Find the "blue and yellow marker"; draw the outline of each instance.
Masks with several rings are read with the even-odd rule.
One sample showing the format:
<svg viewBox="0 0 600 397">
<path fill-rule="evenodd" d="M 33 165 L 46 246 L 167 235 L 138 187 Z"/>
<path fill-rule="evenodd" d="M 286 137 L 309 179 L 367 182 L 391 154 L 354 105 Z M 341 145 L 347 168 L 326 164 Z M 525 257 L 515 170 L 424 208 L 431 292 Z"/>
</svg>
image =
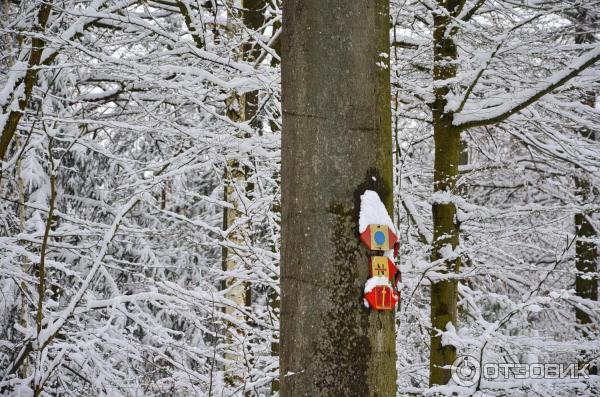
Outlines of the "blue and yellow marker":
<svg viewBox="0 0 600 397">
<path fill-rule="evenodd" d="M 371 250 L 387 251 L 393 249 L 394 245 L 397 240 L 397 236 L 391 231 L 387 225 L 370 224 L 366 229 L 360 236 L 361 241 Z"/>
</svg>

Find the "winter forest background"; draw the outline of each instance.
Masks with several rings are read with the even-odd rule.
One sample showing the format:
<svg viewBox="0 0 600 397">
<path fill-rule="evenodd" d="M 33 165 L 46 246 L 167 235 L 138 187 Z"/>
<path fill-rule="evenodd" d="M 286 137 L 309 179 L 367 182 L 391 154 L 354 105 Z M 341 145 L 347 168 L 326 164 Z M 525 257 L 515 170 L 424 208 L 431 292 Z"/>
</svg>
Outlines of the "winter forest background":
<svg viewBox="0 0 600 397">
<path fill-rule="evenodd" d="M 112 396 L 274 396 L 278 390 L 280 196 L 281 78 L 282 0 L 1 0 L 0 37 L 0 395 Z M 433 238 L 431 205 L 436 199 L 454 202 L 460 227 L 460 246 L 446 255 L 462 258 L 458 287 L 458 326 L 442 335 L 462 352 L 497 362 L 580 362 L 598 366 L 600 351 L 597 254 L 600 226 L 600 121 L 597 95 L 600 85 L 600 0 L 391 0 L 390 5 L 390 54 L 381 61 L 391 71 L 395 222 L 401 241 L 402 300 L 396 315 L 398 396 L 446 393 L 456 389 L 429 386 L 430 283 L 441 275 L 431 257 Z M 433 195 L 433 107 L 440 88 L 447 99 L 445 109 L 462 128 L 459 176 L 453 197 Z M 538 379 L 478 384 L 477 395 L 588 396 L 600 394 L 600 379 L 592 375 L 587 379 Z M 446 17 L 456 46 L 455 75 L 441 79 L 435 73 L 433 47 L 435 18 Z"/>
</svg>

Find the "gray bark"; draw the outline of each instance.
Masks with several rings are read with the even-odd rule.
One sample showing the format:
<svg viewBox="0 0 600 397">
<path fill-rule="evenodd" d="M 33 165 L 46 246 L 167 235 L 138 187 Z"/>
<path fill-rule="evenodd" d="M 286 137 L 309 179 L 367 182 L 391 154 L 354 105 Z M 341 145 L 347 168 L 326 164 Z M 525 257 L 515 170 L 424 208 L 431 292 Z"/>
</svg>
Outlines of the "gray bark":
<svg viewBox="0 0 600 397">
<path fill-rule="evenodd" d="M 354 1 L 288 0 L 284 2 L 282 49 L 282 107 L 283 111 L 282 162 L 281 342 L 280 351 L 281 396 L 396 396 L 396 366 L 394 313 L 371 311 L 363 306 L 363 288 L 368 276 L 367 250 L 359 243 L 358 220 L 361 194 L 367 189 L 376 190 L 392 215 L 392 172 L 389 58 L 379 54 L 389 55 L 389 11 L 388 0 Z"/>
</svg>

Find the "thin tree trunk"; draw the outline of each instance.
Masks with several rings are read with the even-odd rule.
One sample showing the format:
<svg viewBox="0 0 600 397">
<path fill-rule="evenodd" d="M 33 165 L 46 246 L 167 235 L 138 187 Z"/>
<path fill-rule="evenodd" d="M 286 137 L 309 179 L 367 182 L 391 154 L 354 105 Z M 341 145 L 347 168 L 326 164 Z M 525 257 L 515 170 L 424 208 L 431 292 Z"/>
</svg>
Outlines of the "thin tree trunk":
<svg viewBox="0 0 600 397">
<path fill-rule="evenodd" d="M 598 250 L 596 241 L 598 234 L 589 219 L 595 216 L 593 212 L 575 214 L 574 218 L 576 233 L 576 276 L 575 285 L 576 295 L 582 298 L 597 301 L 598 297 L 598 278 L 596 274 L 598 270 Z M 575 38 L 577 44 L 593 43 L 595 39 L 593 32 L 593 26 L 597 23 L 584 7 L 577 7 L 573 10 L 577 13 L 579 22 L 579 31 Z M 576 321 L 581 325 L 584 335 L 590 338 L 594 338 L 596 324 L 587 311 L 576 308 Z M 590 184 L 587 177 L 575 177 L 575 182 L 580 202 L 586 204 L 593 196 Z M 582 104 L 595 108 L 596 96 L 594 92 L 586 92 Z M 581 132 L 583 136 L 589 139 L 598 139 L 597 132 L 584 129 Z M 598 368 L 594 366 L 589 368 L 589 374 L 598 374 Z M 582 352 L 584 356 L 587 352 Z"/>
<path fill-rule="evenodd" d="M 234 208 L 225 208 L 223 216 L 223 229 L 226 230 L 238 220 L 241 209 L 238 197 L 241 192 L 235 190 L 243 186 L 246 177 L 238 162 L 230 159 L 227 164 L 227 168 L 224 175 L 225 180 L 224 195 L 224 200 L 234 205 Z M 248 283 L 240 281 L 235 277 L 228 276 L 225 280 L 223 287 L 225 291 L 224 295 L 229 300 L 235 303 L 238 307 L 249 306 L 251 297 Z M 224 359 L 241 364 L 243 361 L 243 352 L 241 348 L 235 347 L 240 345 L 243 337 L 234 324 L 229 324 L 227 332 L 227 336 L 229 347 Z M 223 257 L 223 270 L 227 272 L 235 272 L 240 270 L 233 250 L 223 247 L 222 253 Z M 236 365 L 225 364 L 225 380 L 230 385 L 237 385 L 243 381 L 243 375 L 236 370 Z M 241 323 L 245 318 L 235 306 L 226 306 L 224 310 L 228 315 L 238 318 Z M 228 241 L 238 245 L 244 244 L 240 231 L 236 229 L 228 237 Z"/>
<path fill-rule="evenodd" d="M 17 209 L 19 224 L 19 229 L 21 233 L 26 233 L 26 224 L 25 189 L 22 168 L 22 158 L 17 158 L 15 165 L 15 172 L 18 207 Z M 27 329 L 29 316 L 28 310 L 29 306 L 27 293 L 28 289 L 27 284 L 23 279 L 17 287 L 16 291 L 17 295 L 15 301 L 20 302 L 17 311 L 19 325 L 24 329 Z M 8 51 L 7 62 L 7 68 L 10 69 L 14 64 L 13 40 L 16 36 L 8 33 L 6 38 Z M 22 266 L 23 275 L 29 274 L 31 264 L 25 255 L 21 256 Z M 8 0 L 3 0 L 3 17 L 8 18 L 10 14 L 10 5 Z M 26 360 L 19 370 L 19 374 L 22 378 L 26 378 L 28 374 L 28 368 Z M 18 136 L 15 138 L 15 145 L 17 152 L 21 149 L 22 143 Z M 0 166 L 0 173 L 2 171 Z"/>
<path fill-rule="evenodd" d="M 283 7 L 282 66 L 282 98 L 283 120 L 282 147 L 282 206 L 280 396 L 396 396 L 396 366 L 394 313 L 369 310 L 362 304 L 364 284 L 368 277 L 367 250 L 359 243 L 358 226 L 360 196 L 367 189 L 375 190 L 386 205 L 389 213 L 393 214 L 392 183 L 392 154 L 389 59 L 389 5 L 387 0 L 354 1 L 286 0 Z"/>
<path fill-rule="evenodd" d="M 233 158 L 227 162 L 224 179 L 225 181 L 224 200 L 233 205 L 233 208 L 225 208 L 223 216 L 223 229 L 226 230 L 236 222 L 242 210 L 242 204 L 240 197 L 246 194 L 253 189 L 252 184 L 247 182 L 249 169 Z M 258 91 L 253 91 L 242 94 L 235 93 L 227 100 L 227 114 L 230 119 L 236 122 L 250 121 L 256 116 L 258 108 Z M 236 4 L 240 7 L 239 15 L 244 26 L 251 32 L 258 31 L 264 23 L 264 9 L 266 5 L 266 0 L 243 0 Z M 240 281 L 234 277 L 228 277 L 225 281 L 225 297 L 231 300 L 240 306 L 251 306 L 251 291 L 249 283 Z M 229 272 L 239 271 L 234 251 L 225 247 L 222 252 L 223 258 L 223 270 Z M 259 49 L 246 41 L 240 47 L 240 58 L 252 62 L 260 53 Z M 244 358 L 241 350 L 224 355 L 227 359 L 241 363 Z M 226 376 L 227 382 L 233 385 L 241 382 L 241 375 L 234 372 Z M 229 241 L 239 244 L 244 243 L 240 231 L 234 231 L 229 237 Z M 236 344 L 242 339 L 244 335 L 234 335 L 233 327 L 228 331 L 230 343 Z M 233 316 L 242 317 L 236 308 L 227 306 L 225 312 Z M 230 11 L 234 12 L 234 3 L 230 2 Z M 233 24 L 228 25 L 233 29 Z M 226 366 L 226 372 L 230 371 Z M 253 126 L 257 126 L 256 121 Z M 245 321 L 241 317 L 240 321 Z"/>
<path fill-rule="evenodd" d="M 281 305 L 279 291 L 274 287 L 269 294 L 269 304 L 274 317 L 280 318 L 280 309 Z M 279 59 L 273 57 L 270 63 L 272 67 L 276 67 L 280 65 L 281 53 L 281 36 L 271 45 L 275 52 L 279 57 Z M 279 333 L 277 329 L 273 334 L 273 339 L 271 343 L 271 357 L 279 357 L 280 344 L 279 343 Z M 280 131 L 279 125 L 274 121 L 279 115 L 279 113 L 275 111 L 269 121 L 269 125 L 272 132 L 275 133 Z M 280 381 L 278 377 L 272 380 L 271 385 L 271 393 L 274 394 L 280 391 Z M 276 34 L 277 30 L 281 29 L 281 20 L 273 22 L 273 34 Z M 274 204 L 272 210 L 273 212 L 281 215 L 281 204 Z M 280 179 L 279 171 L 276 171 L 273 176 L 274 181 Z M 273 251 L 276 252 L 276 247 L 273 245 Z M 280 280 L 274 280 L 278 282 Z"/>
<path fill-rule="evenodd" d="M 54 212 L 56 208 L 56 200 L 57 196 L 56 187 L 56 172 L 52 158 L 52 139 L 49 140 L 48 147 L 48 153 L 50 165 L 49 170 L 49 177 L 50 191 L 48 217 L 46 221 L 44 233 L 40 250 L 40 260 L 37 267 L 38 287 L 38 300 L 36 318 L 36 329 L 38 340 L 42 330 L 44 306 L 46 290 L 46 271 L 45 264 L 52 223 L 54 219 Z M 36 373 L 33 380 L 34 397 L 39 396 L 43 391 L 45 381 L 44 376 Z M 38 355 L 37 360 L 42 361 L 44 347 L 43 345 L 36 348 Z M 35 372 L 43 369 L 36 364 Z"/>
<path fill-rule="evenodd" d="M 574 218 L 576 235 L 576 276 L 575 285 L 576 295 L 582 298 L 594 301 L 598 301 L 598 277 L 596 274 L 598 270 L 598 250 L 596 241 L 598 236 L 597 231 L 589 220 L 594 216 L 594 212 L 576 213 Z M 596 323 L 586 310 L 576 307 L 575 311 L 577 322 L 581 325 L 583 334 L 590 338 L 595 338 L 595 333 Z M 593 195 L 591 191 L 592 187 L 587 178 L 584 176 L 575 178 L 575 182 L 577 190 L 576 193 L 581 203 L 588 203 Z M 594 106 L 595 99 L 595 95 L 589 94 L 584 103 L 589 106 Z M 595 139 L 595 133 L 590 131 L 582 131 L 583 135 L 588 138 Z M 589 374 L 597 374 L 598 369 L 595 365 L 589 368 Z M 586 356 L 586 351 L 582 353 Z"/>
<path fill-rule="evenodd" d="M 25 233 L 26 231 L 25 219 L 26 215 L 25 198 L 25 190 L 22 169 L 22 160 L 18 159 L 16 163 L 16 168 L 15 172 L 17 181 L 18 207 L 18 211 L 19 225 L 21 233 Z M 19 321 L 20 326 L 24 329 L 27 329 L 29 321 L 29 306 L 27 293 L 29 292 L 28 286 L 25 281 L 21 281 L 20 286 L 20 298 Z M 21 257 L 23 274 L 25 275 L 29 274 L 31 265 L 27 257 L 24 255 Z M 27 377 L 28 370 L 27 361 L 25 361 L 19 371 L 23 378 Z M 20 150 L 21 143 L 19 137 L 15 138 L 17 150 Z"/>
<path fill-rule="evenodd" d="M 449 91 L 447 85 L 434 85 L 435 101 L 432 108 L 435 152 L 433 192 L 448 192 L 452 194 L 459 194 L 456 188 L 461 152 L 460 131 L 452 126 L 453 115 L 444 111 L 447 101 L 446 96 Z M 449 367 L 456 358 L 456 348 L 450 345 L 442 346 L 441 332 L 445 331 L 448 324 L 457 325 L 457 280 L 451 278 L 434 281 L 431 286 L 431 320 L 430 385 L 446 384 L 450 378 L 450 371 Z M 443 249 L 455 249 L 459 244 L 459 227 L 456 220 L 456 207 L 454 203 L 441 200 L 432 204 L 434 234 L 431 258 L 432 262 L 439 260 L 443 262 L 441 273 L 452 274 L 460 270 L 460 258 L 444 260 Z M 433 81 L 443 81 L 456 77 L 456 68 L 457 50 L 452 38 L 449 27 L 451 20 L 447 13 L 434 13 L 434 31 L 433 36 L 434 60 Z M 457 4 L 445 5 L 445 1 L 438 1 L 439 7 L 446 7 L 450 13 Z"/>
<path fill-rule="evenodd" d="M 579 297 L 596 301 L 598 300 L 598 286 L 597 277 L 588 275 L 588 273 L 597 273 L 597 268 L 598 250 L 595 240 L 597 236 L 596 232 L 592 225 L 586 217 L 591 215 L 580 213 L 575 215 L 576 237 L 576 266 L 577 270 L 576 283 L 576 293 Z M 576 308 L 576 317 L 579 323 L 585 326 L 589 326 L 595 324 L 586 311 Z M 590 186 L 578 179 L 578 187 L 582 190 Z M 587 194 L 580 191 L 579 195 L 585 200 Z"/>
</svg>

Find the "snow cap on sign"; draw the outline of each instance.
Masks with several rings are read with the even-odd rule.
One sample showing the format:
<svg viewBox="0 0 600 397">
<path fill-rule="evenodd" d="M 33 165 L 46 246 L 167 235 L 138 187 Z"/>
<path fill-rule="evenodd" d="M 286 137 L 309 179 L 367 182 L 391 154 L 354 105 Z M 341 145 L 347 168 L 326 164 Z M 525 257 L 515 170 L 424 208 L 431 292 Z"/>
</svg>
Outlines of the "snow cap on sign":
<svg viewBox="0 0 600 397">
<path fill-rule="evenodd" d="M 383 203 L 375 191 L 367 190 L 361 196 L 361 202 L 359 220 L 359 233 L 363 233 L 370 224 L 386 225 L 393 233 L 397 235 L 397 233 L 393 223 Z"/>
</svg>

